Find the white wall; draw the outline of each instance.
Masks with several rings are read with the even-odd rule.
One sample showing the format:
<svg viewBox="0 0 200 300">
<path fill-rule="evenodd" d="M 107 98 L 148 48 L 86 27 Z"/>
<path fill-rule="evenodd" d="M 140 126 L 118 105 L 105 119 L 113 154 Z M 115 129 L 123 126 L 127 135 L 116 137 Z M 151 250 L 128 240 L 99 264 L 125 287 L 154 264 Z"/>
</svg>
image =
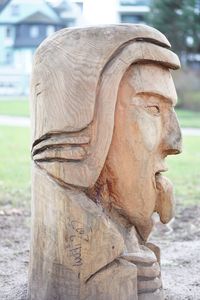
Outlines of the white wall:
<svg viewBox="0 0 200 300">
<path fill-rule="evenodd" d="M 113 24 L 118 22 L 117 8 L 118 0 L 84 0 L 83 11 L 83 19 L 84 25 L 88 25 L 107 24 Z"/>
</svg>

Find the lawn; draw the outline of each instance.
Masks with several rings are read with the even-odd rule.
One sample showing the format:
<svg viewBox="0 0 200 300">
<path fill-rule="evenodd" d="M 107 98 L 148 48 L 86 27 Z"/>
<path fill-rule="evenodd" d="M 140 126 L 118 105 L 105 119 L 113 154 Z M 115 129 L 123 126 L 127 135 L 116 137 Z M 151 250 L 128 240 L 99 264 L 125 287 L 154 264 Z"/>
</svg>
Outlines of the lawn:
<svg viewBox="0 0 200 300">
<path fill-rule="evenodd" d="M 167 159 L 167 164 L 170 170 L 166 174 L 172 181 L 174 184 L 176 197 L 179 202 L 184 205 L 195 204 L 200 204 L 200 137 L 185 136 L 183 140 L 183 151 L 180 155 L 174 156 L 169 156 Z"/>
<path fill-rule="evenodd" d="M 176 110 L 177 114 L 181 127 L 189 127 L 200 128 L 200 112 L 186 110 L 178 109 Z"/>
<path fill-rule="evenodd" d="M 1 159 L 0 164 L 0 204 L 11 204 L 16 206 L 20 206 L 26 204 L 27 199 L 30 198 L 30 142 L 29 144 L 30 136 L 30 130 L 27 128 L 14 127 L 0 126 L 0 140 L 1 144 L 0 151 L 0 155 Z"/>
<path fill-rule="evenodd" d="M 11 204 L 15 206 L 30 206 L 30 130 L 27 128 L 17 128 L 4 126 L 0 126 L 0 139 L 2 147 L 0 147 L 0 155 L 1 159 L 0 168 L 0 205 Z M 179 202 L 184 205 L 200 203 L 200 137 L 193 137 L 189 136 L 184 138 L 183 151 L 181 155 L 168 157 L 167 162 L 169 170 L 166 174 L 174 183 L 176 195 Z"/>
<path fill-rule="evenodd" d="M 29 104 L 28 100 L 22 99 L 24 100 L 19 100 L 15 99 L 17 100 L 0 100 L 0 115 L 21 116 L 29 116 Z M 191 127 L 200 128 L 200 112 L 192 111 L 177 109 L 177 113 L 181 127 Z"/>
<path fill-rule="evenodd" d="M 29 116 L 29 103 L 27 99 L 18 100 L 18 99 L 13 100 L 15 99 L 1 100 L 0 98 L 0 115 L 20 116 Z"/>
</svg>

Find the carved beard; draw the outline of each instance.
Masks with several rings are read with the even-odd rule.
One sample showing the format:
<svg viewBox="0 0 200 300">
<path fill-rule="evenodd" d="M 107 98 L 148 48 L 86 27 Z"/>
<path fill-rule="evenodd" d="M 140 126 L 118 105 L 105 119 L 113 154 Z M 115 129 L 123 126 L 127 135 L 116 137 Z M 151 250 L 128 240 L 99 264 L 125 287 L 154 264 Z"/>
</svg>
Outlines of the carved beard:
<svg viewBox="0 0 200 300">
<path fill-rule="evenodd" d="M 156 203 L 155 212 L 159 214 L 161 222 L 165 224 L 169 222 L 174 216 L 175 205 L 175 201 L 173 191 L 173 186 L 170 180 L 159 173 L 159 174 L 156 175 L 156 187 L 158 191 L 158 194 Z"/>
<path fill-rule="evenodd" d="M 157 196 L 155 208 L 154 212 L 158 212 L 160 219 L 160 221 L 164 224 L 168 223 L 174 216 L 175 206 L 175 201 L 173 191 L 173 186 L 170 180 L 159 173 L 155 176 L 155 186 L 157 190 Z M 143 225 L 136 226 L 136 230 L 137 230 L 142 242 L 146 241 L 151 231 L 154 224 L 152 219 L 151 219 Z"/>
<path fill-rule="evenodd" d="M 152 230 L 153 224 L 153 220 L 145 220 L 144 224 L 141 224 L 141 222 L 137 222 L 135 219 L 133 220 L 126 214 L 120 204 L 121 201 L 120 196 L 116 194 L 115 183 L 115 177 L 112 173 L 110 167 L 109 169 L 109 164 L 105 164 L 97 181 L 93 187 L 86 190 L 85 192 L 87 196 L 97 204 L 101 205 L 104 211 L 111 219 L 115 219 L 117 215 L 118 222 L 120 222 L 122 226 L 129 227 L 134 226 L 137 234 L 138 242 L 141 244 L 145 244 L 149 235 Z"/>
<path fill-rule="evenodd" d="M 146 220 L 142 225 L 140 221 L 137 224 L 136 220 L 132 220 L 125 214 L 123 210 L 120 206 L 119 197 L 113 193 L 114 181 L 115 178 L 109 178 L 113 176 L 112 175 L 109 168 L 106 163 L 95 185 L 91 188 L 86 191 L 87 196 L 91 199 L 96 203 L 101 205 L 109 215 L 114 209 L 118 214 L 119 216 L 124 218 L 129 221 L 130 226 L 134 226 L 138 234 L 138 239 L 141 244 L 143 244 L 147 241 L 148 237 L 152 230 L 154 224 L 152 219 Z M 154 212 L 157 212 L 159 214 L 161 222 L 165 224 L 169 222 L 173 218 L 174 214 L 174 208 L 175 204 L 173 192 L 173 188 L 172 184 L 169 179 L 165 177 L 158 173 L 155 177 L 155 187 L 157 191 L 157 195 L 155 207 Z M 114 200 L 117 196 L 118 201 Z M 118 203 L 119 205 L 115 204 Z M 109 183 L 112 182 L 112 184 Z"/>
</svg>

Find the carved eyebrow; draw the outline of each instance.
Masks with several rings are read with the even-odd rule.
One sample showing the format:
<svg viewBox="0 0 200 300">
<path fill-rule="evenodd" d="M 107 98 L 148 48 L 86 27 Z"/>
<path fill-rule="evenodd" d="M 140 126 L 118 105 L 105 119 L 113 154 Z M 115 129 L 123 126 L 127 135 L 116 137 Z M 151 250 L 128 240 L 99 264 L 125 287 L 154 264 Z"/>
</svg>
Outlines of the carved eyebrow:
<svg viewBox="0 0 200 300">
<path fill-rule="evenodd" d="M 146 95 L 153 96 L 161 98 L 164 102 L 169 102 L 173 105 L 175 106 L 177 103 L 177 99 L 175 98 L 171 99 L 173 98 L 168 97 L 160 92 L 157 93 L 153 92 L 152 94 L 152 91 L 143 91 L 145 92 L 140 92 L 136 93 L 137 96 Z"/>
<path fill-rule="evenodd" d="M 165 96 L 167 95 L 163 95 L 160 93 L 156 95 L 160 97 L 161 97 L 164 102 L 168 102 L 174 106 L 177 104 L 177 99 L 168 97 Z"/>
</svg>

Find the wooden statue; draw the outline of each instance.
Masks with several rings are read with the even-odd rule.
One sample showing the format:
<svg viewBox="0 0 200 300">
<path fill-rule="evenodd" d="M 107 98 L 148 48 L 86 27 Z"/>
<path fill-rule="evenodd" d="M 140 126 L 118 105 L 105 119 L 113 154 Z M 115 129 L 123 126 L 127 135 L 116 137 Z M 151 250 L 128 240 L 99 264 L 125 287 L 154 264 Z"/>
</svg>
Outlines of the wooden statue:
<svg viewBox="0 0 200 300">
<path fill-rule="evenodd" d="M 162 222 L 167 223 L 173 216 L 174 204 L 172 184 L 160 173 L 166 171 L 164 159 L 168 155 L 181 153 L 181 133 L 174 109 L 177 97 L 170 70 L 179 68 L 180 64 L 176 55 L 169 50 L 170 45 L 166 38 L 158 31 L 145 25 L 110 25 L 96 27 L 63 29 L 44 41 L 36 52 L 33 68 L 31 97 L 32 107 L 32 154 L 33 158 L 32 177 L 32 229 L 31 258 L 29 274 L 29 292 L 28 299 L 41 300 L 141 300 L 164 299 L 159 262 L 159 248 L 147 241 L 153 225 L 152 214 L 157 211 Z"/>
</svg>

